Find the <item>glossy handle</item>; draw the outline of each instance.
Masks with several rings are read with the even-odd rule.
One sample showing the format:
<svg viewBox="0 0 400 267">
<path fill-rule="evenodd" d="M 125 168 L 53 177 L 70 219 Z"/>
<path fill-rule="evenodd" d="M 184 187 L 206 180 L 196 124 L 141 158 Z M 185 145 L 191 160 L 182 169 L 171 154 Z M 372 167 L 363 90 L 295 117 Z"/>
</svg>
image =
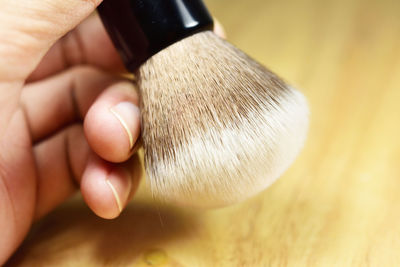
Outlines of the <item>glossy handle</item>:
<svg viewBox="0 0 400 267">
<path fill-rule="evenodd" d="M 166 47 L 184 38 L 200 31 L 211 30 L 213 26 L 213 22 L 212 18 L 204 4 L 201 0 L 104 0 L 102 4 L 98 7 L 99 14 L 110 36 L 121 55 L 128 70 L 134 71 L 149 58 Z"/>
</svg>

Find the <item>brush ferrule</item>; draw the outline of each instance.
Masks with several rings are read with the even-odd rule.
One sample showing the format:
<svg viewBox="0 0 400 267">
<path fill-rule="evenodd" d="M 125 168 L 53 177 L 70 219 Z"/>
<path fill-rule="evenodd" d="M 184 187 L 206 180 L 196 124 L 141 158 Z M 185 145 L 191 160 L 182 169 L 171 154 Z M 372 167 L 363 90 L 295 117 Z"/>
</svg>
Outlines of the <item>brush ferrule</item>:
<svg viewBox="0 0 400 267">
<path fill-rule="evenodd" d="M 126 66 L 130 71 L 134 71 L 149 58 L 170 45 L 195 33 L 212 29 L 213 24 L 213 20 L 204 4 L 201 0 L 104 0 L 102 4 L 98 7 L 99 14 L 114 44 L 120 53 Z"/>
</svg>

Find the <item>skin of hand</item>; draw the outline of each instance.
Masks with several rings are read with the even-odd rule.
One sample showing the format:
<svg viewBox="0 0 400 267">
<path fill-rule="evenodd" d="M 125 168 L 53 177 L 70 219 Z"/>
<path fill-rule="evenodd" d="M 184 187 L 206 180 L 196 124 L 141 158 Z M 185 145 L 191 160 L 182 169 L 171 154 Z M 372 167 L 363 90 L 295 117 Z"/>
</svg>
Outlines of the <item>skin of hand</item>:
<svg viewBox="0 0 400 267">
<path fill-rule="evenodd" d="M 79 187 L 86 203 L 98 216 L 109 219 L 117 217 L 133 195 L 138 185 L 141 174 L 140 162 L 135 152 L 137 147 L 136 142 L 140 134 L 140 128 L 137 90 L 132 83 L 118 74 L 124 71 L 123 65 L 97 16 L 90 16 L 102 0 L 0 0 L 0 232 L 0 266 L 4 263 L 23 240 L 33 222 L 48 213 L 74 193 Z M 217 22 L 215 32 L 221 36 L 225 36 L 222 27 Z"/>
</svg>

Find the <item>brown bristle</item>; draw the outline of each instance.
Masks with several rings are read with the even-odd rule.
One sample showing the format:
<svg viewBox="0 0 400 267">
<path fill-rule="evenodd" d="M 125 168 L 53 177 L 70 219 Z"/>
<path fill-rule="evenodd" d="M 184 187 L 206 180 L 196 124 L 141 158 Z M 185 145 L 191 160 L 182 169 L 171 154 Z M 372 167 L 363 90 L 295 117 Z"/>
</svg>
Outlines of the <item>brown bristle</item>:
<svg viewBox="0 0 400 267">
<path fill-rule="evenodd" d="M 137 76 L 141 92 L 142 132 L 147 179 L 155 196 L 184 205 L 205 206 L 219 206 L 242 200 L 263 190 L 282 174 L 296 157 L 304 142 L 308 126 L 308 110 L 306 101 L 302 94 L 287 86 L 282 80 L 233 46 L 210 31 L 196 34 L 170 46 L 152 57 L 138 71 Z"/>
</svg>

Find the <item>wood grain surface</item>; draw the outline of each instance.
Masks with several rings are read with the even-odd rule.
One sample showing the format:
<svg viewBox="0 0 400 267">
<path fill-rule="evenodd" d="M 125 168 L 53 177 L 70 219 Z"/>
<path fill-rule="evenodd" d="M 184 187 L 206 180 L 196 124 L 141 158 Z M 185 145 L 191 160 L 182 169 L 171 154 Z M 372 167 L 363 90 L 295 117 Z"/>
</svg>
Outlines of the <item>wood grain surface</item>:
<svg viewBox="0 0 400 267">
<path fill-rule="evenodd" d="M 25 243 L 8 264 L 12 266 L 400 266 L 400 0 L 208 0 L 208 5 L 216 17 L 225 25 L 230 41 L 301 89 L 308 98 L 311 108 L 311 127 L 305 148 L 293 166 L 267 191 L 243 203 L 219 210 L 203 211 L 178 208 L 154 202 L 144 186 L 119 219 L 108 221 L 96 218 L 77 196 L 35 225 Z"/>
</svg>

